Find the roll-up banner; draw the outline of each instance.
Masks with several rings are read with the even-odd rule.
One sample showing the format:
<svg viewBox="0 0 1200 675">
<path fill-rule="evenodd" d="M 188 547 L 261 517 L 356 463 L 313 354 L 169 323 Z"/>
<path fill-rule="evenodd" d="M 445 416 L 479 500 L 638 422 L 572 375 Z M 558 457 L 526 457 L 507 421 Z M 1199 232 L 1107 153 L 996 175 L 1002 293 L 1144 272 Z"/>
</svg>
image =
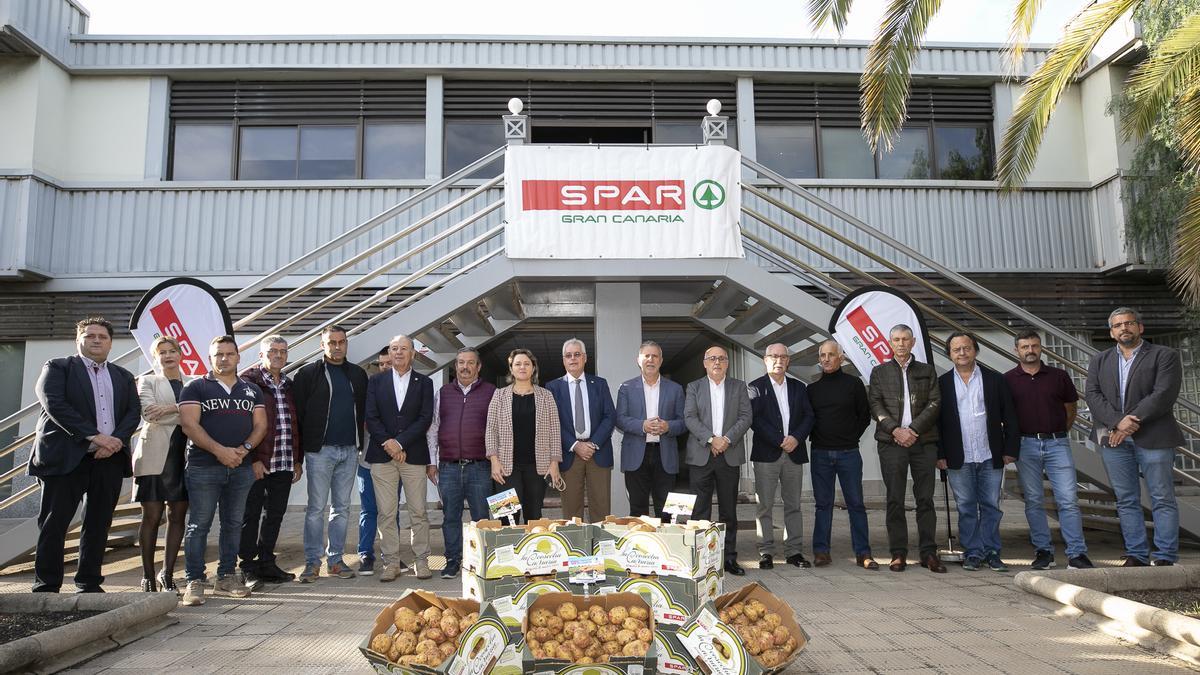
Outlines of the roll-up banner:
<svg viewBox="0 0 1200 675">
<path fill-rule="evenodd" d="M 209 372 L 208 347 L 214 337 L 233 334 L 233 325 L 226 303 L 216 290 L 206 283 L 192 278 L 180 277 L 164 281 L 147 292 L 136 307 L 130 319 L 130 330 L 148 362 L 155 364 L 150 345 L 161 335 L 173 337 L 179 342 L 182 357 L 180 367 L 185 376 L 203 376 Z"/>
<path fill-rule="evenodd" d="M 930 363 L 932 353 L 928 330 L 923 316 L 911 299 L 903 292 L 884 286 L 867 286 L 848 294 L 834 311 L 829 328 L 831 334 L 841 346 L 846 357 L 855 365 L 864 382 L 868 384 L 872 368 L 894 357 L 888 337 L 891 328 L 900 324 L 908 325 L 913 331 L 915 342 L 912 355 L 921 362 Z"/>
<path fill-rule="evenodd" d="M 620 259 L 687 258 L 741 258 L 743 254 L 738 220 L 740 215 L 740 152 L 724 146 L 653 147 L 541 146 L 509 146 L 505 161 L 505 249 L 509 258 Z"/>
</svg>

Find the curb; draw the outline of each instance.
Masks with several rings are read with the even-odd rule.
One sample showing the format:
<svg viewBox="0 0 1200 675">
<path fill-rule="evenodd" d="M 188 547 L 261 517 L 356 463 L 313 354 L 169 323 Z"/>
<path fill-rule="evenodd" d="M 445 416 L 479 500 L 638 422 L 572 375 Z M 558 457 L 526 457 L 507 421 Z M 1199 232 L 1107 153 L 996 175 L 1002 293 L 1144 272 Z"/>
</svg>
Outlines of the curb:
<svg viewBox="0 0 1200 675">
<path fill-rule="evenodd" d="M 118 637 L 137 632 L 141 625 L 150 622 L 161 628 L 163 616 L 177 607 L 178 598 L 168 593 L 143 594 L 124 593 L 116 594 L 85 594 L 63 595 L 47 593 L 0 594 L 0 610 L 14 612 L 81 611 L 102 611 L 103 613 L 31 636 L 0 645 L 0 673 L 26 669 L 38 669 L 38 665 L 77 650 L 86 658 L 124 643 Z M 90 647 L 98 640 L 101 644 Z"/>
<path fill-rule="evenodd" d="M 1114 568 L 1039 572 L 1023 571 L 1014 576 L 1015 585 L 1025 591 L 1080 610 L 1105 617 L 1121 624 L 1133 634 L 1141 633 L 1144 642 L 1145 632 L 1169 639 L 1165 652 L 1195 663 L 1200 659 L 1200 620 L 1112 595 L 1116 592 L 1140 590 L 1169 590 L 1196 585 L 1200 580 L 1200 569 L 1175 566 L 1167 568 L 1140 568 L 1132 569 Z"/>
</svg>

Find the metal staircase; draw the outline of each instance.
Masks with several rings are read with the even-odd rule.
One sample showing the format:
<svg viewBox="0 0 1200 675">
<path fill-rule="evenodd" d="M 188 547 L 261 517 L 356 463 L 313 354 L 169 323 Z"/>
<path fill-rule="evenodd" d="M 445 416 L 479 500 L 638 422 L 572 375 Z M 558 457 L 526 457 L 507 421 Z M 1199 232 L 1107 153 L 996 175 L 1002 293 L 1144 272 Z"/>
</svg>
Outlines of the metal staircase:
<svg viewBox="0 0 1200 675">
<path fill-rule="evenodd" d="M 631 260 L 513 260 L 504 255 L 502 224 L 489 228 L 330 318 L 313 319 L 321 309 L 395 271 L 421 252 L 442 248 L 503 206 L 503 199 L 489 199 L 503 179 L 489 179 L 420 219 L 405 221 L 407 212 L 504 156 L 503 146 L 417 194 L 358 225 L 226 298 L 229 304 L 256 307 L 234 324 L 244 334 L 253 323 L 255 333 L 240 343 L 244 351 L 271 333 L 294 334 L 299 323 L 315 324 L 292 339 L 298 345 L 334 322 L 350 326 L 350 358 L 361 363 L 374 355 L 374 348 L 399 332 L 415 337 L 420 351 L 418 367 L 429 371 L 447 365 L 461 346 L 481 347 L 530 319 L 521 284 L 538 282 L 653 281 L 678 284 L 691 292 L 671 301 L 642 306 L 644 316 L 682 319 L 721 334 L 748 351 L 760 353 L 768 343 L 783 342 L 808 363 L 823 338 L 835 305 L 850 291 L 867 284 L 888 283 L 908 289 L 927 318 L 935 345 L 950 331 L 965 329 L 964 321 L 1010 337 L 1014 326 L 1033 325 L 1054 341 L 1088 357 L 1096 352 L 1090 345 L 905 245 L 753 160 L 742 158 L 745 169 L 756 178 L 743 181 L 743 243 L 748 253 L 745 259 L 658 260 L 650 267 Z M 0 567 L 25 558 L 36 542 L 36 525 L 32 517 L 0 536 Z M 305 296 L 407 238 L 420 238 L 419 243 L 340 286 L 330 287 L 314 303 Z M 1091 444 L 1077 440 L 1073 447 L 1080 480 L 1107 490 L 1107 474 Z M 323 272 L 283 294 L 264 302 L 265 292 L 289 276 L 318 264 Z M 1183 531 L 1200 537 L 1200 503 L 1180 498 L 1180 524 Z M 1015 362 L 1008 345 L 981 338 L 985 360 Z M 1044 357 L 1074 374 L 1086 374 L 1086 364 L 1046 348 Z M 32 405 L 0 421 L 0 431 L 33 419 L 38 406 Z M 127 541 L 137 517 L 117 517 L 112 543 Z M 32 484 L 0 502 L 0 511 L 35 493 L 38 486 Z M 33 439 L 30 432 L 0 451 L 0 457 L 19 453 Z M 320 355 L 317 350 L 299 356 L 288 368 L 295 368 Z M 0 476 L 0 485 L 25 472 L 23 464 Z M 1177 468 L 1178 478 L 1186 485 L 1200 485 L 1200 480 Z M 139 353 L 135 350 L 112 359 L 115 363 L 132 363 Z M 1184 425 L 1190 443 L 1200 441 L 1200 430 Z M 1182 399 L 1179 407 L 1200 414 L 1200 406 Z M 1082 435 L 1090 425 L 1083 412 L 1076 426 Z M 1189 447 L 1179 452 L 1200 462 Z M 453 221 L 454 214 L 466 211 L 469 215 Z"/>
</svg>

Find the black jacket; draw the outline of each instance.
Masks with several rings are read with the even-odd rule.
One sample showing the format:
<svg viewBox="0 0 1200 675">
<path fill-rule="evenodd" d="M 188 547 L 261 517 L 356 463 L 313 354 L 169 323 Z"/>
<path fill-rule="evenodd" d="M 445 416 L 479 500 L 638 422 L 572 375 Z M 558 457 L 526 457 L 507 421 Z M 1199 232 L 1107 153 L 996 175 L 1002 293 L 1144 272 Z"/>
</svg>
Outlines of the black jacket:
<svg viewBox="0 0 1200 675">
<path fill-rule="evenodd" d="M 35 440 L 27 467 L 30 476 L 53 476 L 70 474 L 87 454 L 89 443 L 85 438 L 97 434 L 95 399 L 91 381 L 81 356 L 76 356 L 52 359 L 45 363 L 36 384 L 35 391 L 42 408 L 37 423 Z M 124 476 L 132 476 L 130 438 L 140 423 L 141 405 L 133 375 L 127 370 L 110 363 L 107 367 L 113 387 L 113 436 L 122 441 L 123 447 L 114 457 L 122 457 Z"/>
<path fill-rule="evenodd" d="M 784 452 L 780 446 L 786 436 L 793 436 L 800 443 L 787 457 L 796 464 L 808 463 L 808 458 L 806 443 L 815 421 L 804 383 L 791 377 L 786 378 L 789 409 L 789 429 L 783 429 L 783 422 L 774 388 L 768 375 L 764 375 L 749 383 L 748 387 L 751 397 L 753 441 L 750 461 L 775 462 Z"/>
<path fill-rule="evenodd" d="M 328 419 L 331 385 L 326 369 L 326 363 L 323 358 L 317 362 L 308 364 L 296 371 L 293 377 L 293 391 L 300 430 L 301 446 L 304 452 L 319 452 L 324 443 Z M 367 382 L 368 378 L 364 369 L 354 363 L 346 362 L 346 373 L 351 383 L 354 395 L 356 447 L 362 450 L 365 440 L 364 428 Z"/>
<path fill-rule="evenodd" d="M 993 468 L 1004 468 L 1003 456 L 1019 457 L 1020 439 L 1017 414 L 1009 386 L 1003 375 L 979 364 L 983 384 L 988 442 L 991 451 Z M 938 457 L 946 460 L 949 469 L 960 469 L 964 462 L 964 449 L 957 402 L 955 378 L 959 377 L 956 370 L 950 370 L 939 377 L 942 401 L 939 418 L 940 438 Z"/>
<path fill-rule="evenodd" d="M 389 369 L 371 377 L 368 386 L 366 424 L 369 435 L 369 443 L 364 458 L 367 463 L 387 463 L 392 459 L 383 448 L 383 443 L 390 438 L 396 440 L 405 450 L 405 464 L 424 466 L 431 464 L 426 434 L 432 422 L 434 413 L 434 397 L 432 380 L 426 376 L 412 370 L 404 401 L 399 403 L 396 399 L 393 371 Z"/>
</svg>

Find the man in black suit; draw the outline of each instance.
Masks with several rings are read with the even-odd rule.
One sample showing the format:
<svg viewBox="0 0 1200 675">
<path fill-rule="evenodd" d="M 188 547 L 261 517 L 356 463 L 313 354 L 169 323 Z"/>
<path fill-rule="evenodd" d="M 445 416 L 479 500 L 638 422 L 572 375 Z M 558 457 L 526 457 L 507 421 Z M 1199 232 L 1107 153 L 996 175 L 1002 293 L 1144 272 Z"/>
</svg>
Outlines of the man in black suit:
<svg viewBox="0 0 1200 675">
<path fill-rule="evenodd" d="M 396 521 L 399 490 L 402 482 L 411 523 L 411 544 L 416 559 L 414 567 L 418 580 L 431 578 L 427 560 L 430 552 L 429 522 L 426 512 L 427 479 L 437 481 L 437 467 L 431 463 L 426 434 L 433 420 L 434 400 L 432 380 L 411 369 L 415 353 L 412 339 L 399 334 L 390 341 L 389 348 L 392 358 L 392 368 L 370 377 L 367 388 L 365 421 L 369 439 L 365 459 L 371 466 L 384 566 L 379 581 L 394 581 L 402 571 L 399 561 L 399 532 Z"/>
<path fill-rule="evenodd" d="M 969 333 L 955 332 L 947 339 L 947 353 L 956 367 L 939 378 L 940 396 L 938 469 L 949 470 L 949 482 L 954 492 L 958 513 L 959 533 L 964 551 L 963 570 L 974 571 L 985 564 L 994 571 L 1006 572 L 1007 568 L 1000 555 L 1000 494 L 1005 465 L 1018 461 L 1020 446 L 1017 413 L 1008 384 L 1003 375 L 977 363 L 977 339 Z"/>
<path fill-rule="evenodd" d="M 764 357 L 766 374 L 750 383 L 753 438 L 751 460 L 754 464 L 755 488 L 758 500 L 756 512 L 759 538 L 760 569 L 773 569 L 774 532 L 773 527 L 773 513 L 777 486 L 783 499 L 785 535 L 783 549 L 787 564 L 808 569 L 812 564 L 802 555 L 802 524 L 801 497 L 803 478 L 803 465 L 809 461 L 805 443 L 815 420 L 804 383 L 787 376 L 790 359 L 787 345 L 777 343 L 767 346 Z"/>
<path fill-rule="evenodd" d="M 112 324 L 103 318 L 87 318 L 76 324 L 78 355 L 50 360 L 44 365 L 36 385 L 36 394 L 42 406 L 27 472 L 38 479 L 42 486 L 33 592 L 59 592 L 64 577 L 64 540 L 81 500 L 84 506 L 75 584 L 80 592 L 102 592 L 102 563 L 114 511 L 119 499 L 123 477 L 132 476 L 130 438 L 139 424 L 141 408 L 133 375 L 127 370 L 106 362 L 112 347 Z"/>
</svg>

